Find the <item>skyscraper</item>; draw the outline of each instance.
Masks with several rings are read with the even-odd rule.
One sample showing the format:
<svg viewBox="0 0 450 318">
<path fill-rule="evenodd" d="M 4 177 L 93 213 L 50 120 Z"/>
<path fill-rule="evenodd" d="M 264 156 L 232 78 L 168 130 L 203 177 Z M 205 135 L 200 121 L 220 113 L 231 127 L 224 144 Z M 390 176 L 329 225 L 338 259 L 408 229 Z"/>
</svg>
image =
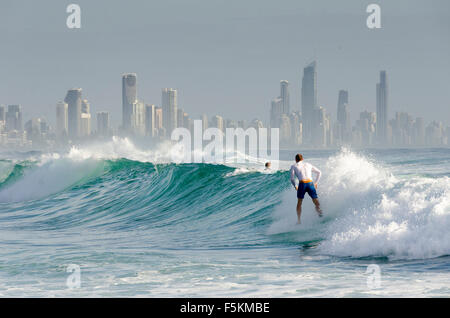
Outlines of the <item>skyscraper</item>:
<svg viewBox="0 0 450 318">
<path fill-rule="evenodd" d="M 88 101 L 89 100 L 83 99 L 81 104 L 81 108 L 80 129 L 80 136 L 85 137 L 89 136 L 91 133 L 91 122 L 90 105 Z"/>
<path fill-rule="evenodd" d="M 57 138 L 60 138 L 64 136 L 67 136 L 68 132 L 68 104 L 62 101 L 61 101 L 57 103 L 56 108 L 56 130 Z"/>
<path fill-rule="evenodd" d="M 281 116 L 283 113 L 282 111 L 283 107 L 283 103 L 282 99 L 278 97 L 278 98 L 272 100 L 271 104 L 270 119 L 270 126 L 273 128 L 279 128 L 281 124 Z"/>
<path fill-rule="evenodd" d="M 424 144 L 425 140 L 425 136 L 424 119 L 420 117 L 418 118 L 416 118 L 414 125 L 413 137 L 414 143 L 415 145 L 419 145 L 421 146 Z"/>
<path fill-rule="evenodd" d="M 154 137 L 155 135 L 156 130 L 155 123 L 155 105 L 151 105 L 147 104 L 146 106 L 145 115 L 145 122 L 146 136 Z"/>
<path fill-rule="evenodd" d="M 412 144 L 412 137 L 413 125 L 414 121 L 411 115 L 405 112 L 396 112 L 395 117 L 392 121 L 392 126 L 391 124 L 392 132 L 392 144 L 400 146 L 407 146 Z"/>
<path fill-rule="evenodd" d="M 4 121 L 3 122 L 5 121 L 5 117 L 6 113 L 5 108 L 3 105 L 0 105 L 0 121 Z"/>
<path fill-rule="evenodd" d="M 311 129 L 312 129 L 311 142 L 314 147 L 326 147 L 329 141 L 328 137 L 329 127 L 329 121 L 327 117 L 326 111 L 324 107 L 320 106 L 321 107 L 314 107 L 312 117 L 313 115 L 312 122 L 314 123 Z"/>
<path fill-rule="evenodd" d="M 5 108 L 3 105 L 0 105 L 0 134 L 5 130 L 5 117 L 6 113 Z M 2 142 L 1 134 L 0 137 L 0 145 Z"/>
<path fill-rule="evenodd" d="M 287 143 L 290 141 L 291 137 L 291 133 L 292 129 L 291 128 L 290 118 L 285 114 L 281 114 L 280 119 L 279 127 L 280 135 L 280 139 L 282 143 Z"/>
<path fill-rule="evenodd" d="M 46 119 L 38 118 L 32 118 L 25 123 L 25 130 L 27 134 L 27 139 L 32 141 L 32 145 L 37 145 L 43 142 L 44 142 L 46 134 L 48 133 L 49 128 L 45 120 Z"/>
<path fill-rule="evenodd" d="M 163 129 L 163 112 L 161 107 L 155 107 L 155 130 L 156 128 L 159 132 L 160 129 Z"/>
<path fill-rule="evenodd" d="M 443 144 L 444 130 L 444 128 L 442 122 L 433 120 L 426 128 L 425 133 L 425 141 L 428 147 L 429 146 L 439 146 Z"/>
<path fill-rule="evenodd" d="M 166 136 L 169 137 L 174 129 L 177 128 L 177 90 L 170 88 L 164 88 L 162 91 L 162 99 L 163 121 L 163 125 L 166 131 Z"/>
<path fill-rule="evenodd" d="M 146 116 L 145 118 L 145 105 L 144 103 L 139 101 L 135 101 L 132 106 L 132 132 L 137 135 L 141 136 L 145 136 L 146 132 L 145 125 Z"/>
<path fill-rule="evenodd" d="M 6 127 L 6 131 L 11 131 L 15 130 L 20 132 L 23 130 L 22 115 L 22 110 L 20 105 L 8 105 L 8 109 L 5 116 Z"/>
<path fill-rule="evenodd" d="M 110 121 L 108 112 L 102 111 L 104 112 L 98 112 L 97 115 L 97 129 L 98 135 L 103 136 L 108 136 L 109 134 L 110 125 L 109 123 Z"/>
<path fill-rule="evenodd" d="M 202 121 L 202 131 L 205 131 L 208 127 L 209 122 L 208 121 L 208 116 L 206 114 L 202 114 L 200 118 Z"/>
<path fill-rule="evenodd" d="M 137 74 L 133 73 L 122 74 L 122 126 L 125 131 L 131 131 L 133 119 L 133 105 L 137 100 Z"/>
<path fill-rule="evenodd" d="M 288 81 L 284 80 L 280 81 L 280 92 L 281 106 L 281 110 L 283 114 L 287 114 L 287 116 L 290 112 L 290 106 L 289 89 L 289 85 Z"/>
<path fill-rule="evenodd" d="M 356 129 L 360 134 L 361 140 L 359 140 L 359 145 L 367 146 L 373 144 L 376 131 L 376 113 L 372 112 L 365 111 L 360 113 L 360 118 L 356 122 Z"/>
<path fill-rule="evenodd" d="M 388 92 L 386 71 L 380 71 L 380 82 L 376 84 L 376 105 L 377 127 L 377 140 L 380 145 L 386 145 L 387 141 L 388 123 Z"/>
<path fill-rule="evenodd" d="M 184 115 L 185 113 L 183 109 L 182 108 L 178 108 L 177 113 L 177 127 L 182 127 L 187 128 L 184 125 Z"/>
<path fill-rule="evenodd" d="M 314 110 L 317 106 L 317 79 L 316 62 L 314 61 L 304 68 L 303 73 L 301 93 L 302 110 L 303 128 L 303 143 L 311 143 L 312 130 L 314 117 Z"/>
<path fill-rule="evenodd" d="M 291 136 L 292 140 L 291 141 L 292 144 L 297 145 L 301 144 L 302 137 L 301 132 L 302 131 L 301 116 L 300 112 L 296 111 L 298 112 L 291 112 L 289 115 L 290 120 L 291 124 Z"/>
<path fill-rule="evenodd" d="M 188 115 L 183 109 L 179 108 L 178 107 L 177 122 L 177 127 L 182 127 L 188 129 L 190 129 L 190 119 Z"/>
<path fill-rule="evenodd" d="M 81 107 L 81 112 L 83 113 L 90 114 L 90 104 L 87 99 L 83 99 L 85 100 L 82 100 Z"/>
<path fill-rule="evenodd" d="M 350 122 L 348 106 L 349 99 L 348 98 L 348 91 L 344 90 L 340 90 L 339 92 L 337 110 L 337 116 L 338 128 L 337 130 L 338 136 L 335 136 L 342 142 L 349 141 L 349 136 Z"/>
<path fill-rule="evenodd" d="M 68 133 L 70 138 L 76 138 L 80 136 L 81 126 L 81 118 L 82 88 L 76 88 L 68 91 L 64 101 L 68 104 Z"/>
<path fill-rule="evenodd" d="M 220 115 L 216 115 L 212 117 L 212 127 L 213 127 L 217 128 L 223 132 L 225 132 L 224 126 L 224 122 L 223 117 L 219 116 Z"/>
<path fill-rule="evenodd" d="M 183 127 L 192 131 L 193 127 L 193 123 L 191 119 L 188 114 L 189 113 L 184 112 L 183 119 Z"/>
</svg>

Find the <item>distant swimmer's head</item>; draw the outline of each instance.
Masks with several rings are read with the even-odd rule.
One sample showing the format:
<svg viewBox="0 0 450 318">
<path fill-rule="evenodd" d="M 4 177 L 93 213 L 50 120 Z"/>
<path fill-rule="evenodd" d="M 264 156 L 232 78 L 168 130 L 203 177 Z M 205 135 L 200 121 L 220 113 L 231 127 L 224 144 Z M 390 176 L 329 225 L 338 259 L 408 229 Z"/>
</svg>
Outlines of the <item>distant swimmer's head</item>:
<svg viewBox="0 0 450 318">
<path fill-rule="evenodd" d="M 272 168 L 271 167 L 271 162 L 266 162 L 265 164 L 265 168 L 268 169 Z"/>
<path fill-rule="evenodd" d="M 295 159 L 295 160 L 297 163 L 303 160 L 303 158 L 302 154 L 296 154 Z"/>
</svg>

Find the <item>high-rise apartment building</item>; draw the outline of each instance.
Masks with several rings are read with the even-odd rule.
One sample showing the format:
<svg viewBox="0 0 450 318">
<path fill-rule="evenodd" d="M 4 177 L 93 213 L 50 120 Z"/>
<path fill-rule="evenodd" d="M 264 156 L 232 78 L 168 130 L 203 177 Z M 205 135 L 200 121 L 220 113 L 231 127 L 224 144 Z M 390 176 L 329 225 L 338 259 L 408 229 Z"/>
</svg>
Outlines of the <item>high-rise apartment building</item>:
<svg viewBox="0 0 450 318">
<path fill-rule="evenodd" d="M 344 90 L 340 90 L 339 92 L 337 110 L 337 136 L 335 136 L 340 142 L 344 142 L 349 141 L 350 137 L 350 119 L 348 106 L 349 100 L 348 95 L 348 91 Z"/>
<path fill-rule="evenodd" d="M 4 122 L 5 121 L 6 111 L 5 106 L 1 105 L 0 106 L 0 121 Z"/>
<path fill-rule="evenodd" d="M 211 122 L 212 127 L 213 127 L 217 128 L 223 132 L 225 131 L 224 126 L 224 122 L 223 117 L 219 116 L 220 115 L 216 115 L 212 117 L 212 124 Z"/>
<path fill-rule="evenodd" d="M 81 128 L 81 120 L 82 88 L 76 88 L 68 91 L 64 100 L 68 105 L 68 133 L 70 138 L 76 138 L 80 136 Z"/>
<path fill-rule="evenodd" d="M 91 132 L 91 120 L 90 105 L 88 101 L 89 100 L 84 99 L 81 103 L 81 108 L 80 129 L 80 137 L 86 137 L 90 136 Z"/>
<path fill-rule="evenodd" d="M 150 137 L 154 137 L 156 133 L 155 118 L 155 105 L 146 104 L 145 109 L 145 131 L 146 131 L 145 135 Z"/>
<path fill-rule="evenodd" d="M 156 134 L 159 136 L 165 136 L 165 130 L 163 126 L 163 112 L 162 107 L 155 107 L 155 124 Z"/>
<path fill-rule="evenodd" d="M 132 133 L 136 135 L 143 136 L 145 136 L 146 132 L 145 121 L 146 123 L 145 109 L 145 105 L 144 103 L 139 101 L 135 101 L 132 106 Z"/>
<path fill-rule="evenodd" d="M 177 126 L 177 114 L 178 110 L 177 101 L 177 90 L 170 88 L 164 88 L 162 91 L 162 99 L 163 121 L 163 125 L 166 131 L 166 136 L 170 137 L 171 133 Z"/>
<path fill-rule="evenodd" d="M 283 100 L 279 97 L 274 99 L 273 99 L 271 103 L 270 120 L 270 126 L 273 128 L 279 128 L 281 124 L 281 115 L 283 114 L 282 110 L 283 106 Z"/>
<path fill-rule="evenodd" d="M 137 100 L 137 74 L 133 73 L 122 74 L 122 126 L 124 130 L 129 132 L 132 131 L 133 121 L 133 105 Z"/>
<path fill-rule="evenodd" d="M 283 81 L 280 81 L 280 92 L 281 106 L 281 110 L 283 114 L 289 114 L 290 112 L 290 105 L 289 86 L 289 82 L 285 80 L 281 80 Z"/>
<path fill-rule="evenodd" d="M 105 111 L 101 112 L 98 112 L 97 115 L 97 131 L 98 135 L 104 137 L 109 135 L 110 131 L 110 120 L 109 113 Z"/>
<path fill-rule="evenodd" d="M 56 132 L 55 130 L 58 139 L 59 139 L 68 135 L 68 104 L 62 101 L 61 101 L 57 103 L 56 108 Z"/>
<path fill-rule="evenodd" d="M 21 105 L 8 105 L 8 109 L 5 115 L 5 121 L 6 131 L 17 131 L 19 132 L 23 131 L 22 112 L 22 110 Z"/>
<path fill-rule="evenodd" d="M 388 140 L 388 95 L 387 78 L 386 71 L 380 71 L 380 82 L 376 84 L 376 99 L 377 133 L 376 131 L 377 136 L 377 140 L 380 145 L 386 145 Z"/>
<path fill-rule="evenodd" d="M 303 123 L 303 142 L 308 144 L 312 142 L 312 130 L 315 125 L 314 120 L 314 111 L 317 106 L 317 77 L 316 62 L 314 61 L 304 68 L 303 73 L 301 92 L 302 115 Z"/>
</svg>

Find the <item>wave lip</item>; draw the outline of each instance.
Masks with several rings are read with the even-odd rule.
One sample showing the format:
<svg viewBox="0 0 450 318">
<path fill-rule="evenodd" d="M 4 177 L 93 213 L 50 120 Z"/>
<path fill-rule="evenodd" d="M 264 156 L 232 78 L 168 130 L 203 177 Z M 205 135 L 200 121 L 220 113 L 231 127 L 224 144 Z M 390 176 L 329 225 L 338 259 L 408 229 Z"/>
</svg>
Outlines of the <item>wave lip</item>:
<svg viewBox="0 0 450 318">
<path fill-rule="evenodd" d="M 166 144 L 162 144 L 154 151 L 139 150 L 128 138 L 113 137 L 110 141 L 86 145 L 82 147 L 72 147 L 68 153 L 47 153 L 41 154 L 31 153 L 29 157 L 15 164 L 4 160 L 0 161 L 0 202 L 18 202 L 42 199 L 70 188 L 85 181 L 90 180 L 92 176 L 98 176 L 104 172 L 106 161 L 113 160 L 128 159 L 144 163 L 151 162 L 170 163 L 170 158 L 175 150 Z"/>
<path fill-rule="evenodd" d="M 101 168 L 109 161 L 129 160 L 141 163 L 166 164 L 179 163 L 184 156 L 179 146 L 164 141 L 151 149 L 140 149 L 130 139 L 113 136 L 108 142 L 94 142 L 83 146 L 73 147 L 66 153 L 47 153 L 41 154 L 31 153 L 29 157 L 14 167 L 9 162 L 4 160 L 0 161 L 0 202 L 16 202 L 43 199 L 50 195 L 66 190 L 75 185 L 88 180 L 90 176 L 101 174 Z M 227 176 L 234 176 L 242 173 L 255 172 L 264 172 L 264 161 L 237 153 L 231 159 L 223 164 L 237 169 L 228 173 Z M 239 158 L 247 160 L 249 164 L 237 163 Z M 14 174 L 14 178 L 9 177 Z M 26 160 L 29 164 L 25 165 Z"/>
<path fill-rule="evenodd" d="M 20 172 L 20 177 L 11 184 L 6 184 L 0 191 L 0 202 L 17 202 L 34 200 L 44 198 L 52 194 L 57 193 L 73 185 L 96 172 L 99 167 L 99 162 L 91 161 L 85 161 L 76 163 L 66 159 L 61 159 L 33 165 Z"/>
</svg>

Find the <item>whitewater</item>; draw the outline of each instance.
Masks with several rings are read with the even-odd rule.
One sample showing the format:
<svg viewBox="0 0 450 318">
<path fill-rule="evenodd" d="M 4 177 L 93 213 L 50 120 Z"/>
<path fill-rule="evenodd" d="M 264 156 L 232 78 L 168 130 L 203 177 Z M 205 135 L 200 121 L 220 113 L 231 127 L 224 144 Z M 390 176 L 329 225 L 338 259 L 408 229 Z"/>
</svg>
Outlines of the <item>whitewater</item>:
<svg viewBox="0 0 450 318">
<path fill-rule="evenodd" d="M 148 149 L 135 145 L 130 139 L 114 137 L 110 140 L 76 147 L 64 152 L 0 152 L 0 296 L 17 297 L 39 296 L 52 297 L 310 297 L 450 297 L 450 149 L 293 150 L 281 151 L 276 170 L 264 170 L 265 159 L 247 158 L 247 162 L 203 163 L 180 163 L 173 158 L 182 157 L 180 149 L 167 143 Z M 296 225 L 296 194 L 289 180 L 289 168 L 297 151 L 323 172 L 318 191 L 325 218 L 318 218 L 309 197 L 305 198 L 301 226 Z M 80 267 L 80 288 L 69 288 L 67 267 L 72 264 Z M 367 269 L 375 264 L 380 270 L 380 285 L 368 285 L 371 273 Z"/>
</svg>

